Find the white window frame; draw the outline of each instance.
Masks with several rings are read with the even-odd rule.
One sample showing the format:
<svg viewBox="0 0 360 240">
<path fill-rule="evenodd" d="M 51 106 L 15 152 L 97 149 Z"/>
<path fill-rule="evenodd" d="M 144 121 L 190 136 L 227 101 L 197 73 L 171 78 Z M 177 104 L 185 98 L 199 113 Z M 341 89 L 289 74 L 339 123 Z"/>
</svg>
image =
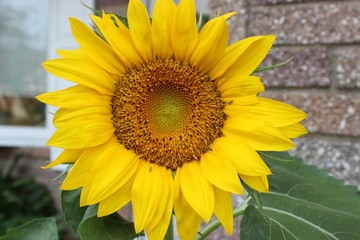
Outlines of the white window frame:
<svg viewBox="0 0 360 240">
<path fill-rule="evenodd" d="M 92 12 L 80 3 L 82 2 L 93 9 L 95 5 L 95 0 L 84 0 L 80 1 L 76 0 L 49 0 L 49 38 L 47 59 L 57 58 L 58 56 L 56 52 L 57 49 L 73 49 L 78 47 L 78 45 L 72 36 L 69 21 L 68 22 L 69 17 L 74 17 L 86 23 L 92 23 L 88 15 Z M 54 114 L 57 108 L 47 105 L 45 111 L 45 126 L 16 126 L 0 125 L 0 146 L 5 147 L 45 147 L 48 140 L 55 130 L 52 124 L 53 112 Z M 63 89 L 72 85 L 71 83 L 60 79 L 50 74 L 47 74 L 47 79 L 43 80 L 47 82 L 46 92 Z M 151 14 L 153 7 L 155 0 L 142 0 Z M 57 155 L 61 152 L 61 149 L 51 148 L 51 159 L 55 159 Z M 198 7 L 200 0 L 196 0 Z"/>
<path fill-rule="evenodd" d="M 90 22 L 89 13 L 92 12 L 80 3 L 82 2 L 90 7 L 94 7 L 94 0 L 82 0 L 81 2 L 77 0 L 49 0 L 49 31 L 47 59 L 57 58 L 56 49 L 69 49 L 76 48 L 77 44 L 72 37 L 68 19 L 70 16 L 75 17 L 85 22 Z M 56 110 L 54 107 L 46 106 L 45 113 L 45 126 L 32 126 L 0 125 L 0 147 L 45 147 L 48 139 L 54 131 L 52 124 L 52 115 Z M 69 86 L 70 84 L 63 80 L 59 80 L 55 77 L 47 73 L 47 79 L 39 79 L 39 81 L 46 81 L 47 84 L 46 91 L 55 91 Z"/>
</svg>

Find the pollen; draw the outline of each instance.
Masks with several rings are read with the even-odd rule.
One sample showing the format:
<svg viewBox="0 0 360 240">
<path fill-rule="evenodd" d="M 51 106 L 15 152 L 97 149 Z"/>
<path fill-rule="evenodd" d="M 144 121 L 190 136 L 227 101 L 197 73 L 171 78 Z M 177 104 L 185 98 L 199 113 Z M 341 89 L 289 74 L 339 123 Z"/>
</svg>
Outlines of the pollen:
<svg viewBox="0 0 360 240">
<path fill-rule="evenodd" d="M 226 116 L 223 110 L 225 106 L 216 87 L 215 82 L 206 75 L 200 73 L 193 67 L 188 64 L 170 59 L 168 60 L 156 60 L 132 69 L 125 75 L 119 79 L 112 101 L 112 107 L 113 115 L 112 119 L 115 129 L 115 134 L 119 142 L 124 145 L 127 149 L 132 150 L 143 160 L 174 170 L 180 167 L 185 163 L 200 160 L 202 154 L 210 150 L 211 143 L 222 135 L 222 129 Z"/>
</svg>

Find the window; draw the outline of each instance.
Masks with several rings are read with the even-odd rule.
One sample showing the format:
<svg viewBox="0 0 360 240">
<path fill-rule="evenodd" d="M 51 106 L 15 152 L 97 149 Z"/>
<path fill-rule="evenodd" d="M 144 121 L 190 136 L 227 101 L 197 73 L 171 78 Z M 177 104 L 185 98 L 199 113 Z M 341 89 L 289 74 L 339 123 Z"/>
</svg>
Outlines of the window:
<svg viewBox="0 0 360 240">
<path fill-rule="evenodd" d="M 41 62 L 47 58 L 48 42 L 49 16 L 49 0 L 40 0 L 34 1 L 20 0 L 16 1 L 8 0 L 2 0 L 0 3 L 0 15 L 1 19 L 0 26 L 0 142 L 1 146 L 16 146 L 27 145 L 26 142 L 32 142 L 36 145 L 40 143 L 39 137 L 43 136 L 46 123 L 45 116 L 45 105 L 38 102 L 33 97 L 40 93 L 46 91 L 46 74 L 41 66 Z M 33 129 L 39 129 L 41 131 L 34 135 Z"/>
<path fill-rule="evenodd" d="M 96 3 L 96 9 L 106 10 L 104 11 L 106 12 L 115 13 L 120 15 L 122 16 L 126 16 L 127 10 L 127 8 L 129 0 L 97 0 Z M 200 0 L 196 0 L 197 11 L 202 13 L 204 15 L 210 15 L 210 11 L 208 5 L 208 1 Z M 142 1 L 145 5 L 150 13 L 151 14 L 155 1 L 156 0 L 142 0 Z M 175 3 L 178 4 L 180 0 L 174 0 Z"/>
<path fill-rule="evenodd" d="M 69 49 L 78 47 L 72 36 L 68 19 L 70 15 L 86 22 L 90 23 L 88 15 L 90 11 L 80 3 L 82 2 L 93 8 L 93 0 L 76 1 L 72 0 L 37 0 L 33 1 L 23 0 L 0 0 L 0 6 L 0 91 L 0 146 L 20 147 L 25 146 L 30 147 L 45 146 L 47 141 L 53 130 L 51 122 L 52 114 L 56 110 L 37 101 L 34 97 L 40 93 L 65 88 L 67 84 L 46 73 L 41 64 L 44 60 L 57 57 L 55 49 Z"/>
<path fill-rule="evenodd" d="M 45 72 L 41 65 L 44 60 L 58 57 L 55 49 L 70 49 L 79 47 L 72 36 L 68 19 L 70 16 L 75 17 L 86 23 L 92 24 L 88 15 L 91 11 L 81 4 L 122 15 L 126 15 L 128 0 L 84 0 L 80 1 L 68 0 L 37 0 L 33 1 L 23 0 L 0 0 L 0 7 L 0 53 L 0 146 L 8 146 L 19 147 L 26 146 L 30 147 L 45 146 L 48 139 L 54 130 L 52 126 L 52 115 L 57 109 L 44 105 L 33 98 L 40 93 L 69 87 L 71 83 L 61 80 Z M 155 0 L 142 0 L 151 13 Z"/>
<path fill-rule="evenodd" d="M 129 0 L 100 0 L 96 1 L 96 9 L 103 10 L 108 13 L 114 13 L 122 16 L 126 16 L 128 4 Z"/>
<path fill-rule="evenodd" d="M 0 24 L 0 125 L 7 125 L 34 126 L 45 126 L 45 109 L 44 105 L 35 100 L 34 96 L 46 90 L 46 82 L 39 79 L 46 79 L 46 73 L 41 67 L 41 62 L 45 60 L 47 56 L 48 38 L 48 0 L 40 0 L 34 1 L 20 0 L 16 1 L 8 0 L 3 0 L 0 4 L 0 16 L 2 20 Z"/>
</svg>

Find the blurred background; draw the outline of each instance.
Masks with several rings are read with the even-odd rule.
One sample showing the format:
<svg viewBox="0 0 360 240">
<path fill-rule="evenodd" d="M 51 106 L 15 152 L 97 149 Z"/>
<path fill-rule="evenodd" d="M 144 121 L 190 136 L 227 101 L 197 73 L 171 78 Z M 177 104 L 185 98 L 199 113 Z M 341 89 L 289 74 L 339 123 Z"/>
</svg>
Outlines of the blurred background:
<svg viewBox="0 0 360 240">
<path fill-rule="evenodd" d="M 227 1 L 209 0 L 209 7 L 214 11 L 220 8 L 222 12 L 235 11 L 239 12 L 230 21 L 231 42 L 247 36 L 273 34 L 277 36 L 273 53 L 268 55 L 263 64 L 268 65 L 279 63 L 293 56 L 293 60 L 288 64 L 271 71 L 264 72 L 261 76 L 268 91 L 262 95 L 287 102 L 305 111 L 308 115 L 304 123 L 310 134 L 296 141 L 297 147 L 292 153 L 302 157 L 306 162 L 317 165 L 328 170 L 330 174 L 360 188 L 360 54 L 360 1 L 343 0 L 339 1 L 331 0 L 247 0 Z"/>
<path fill-rule="evenodd" d="M 298 147 L 290 152 L 301 157 L 305 162 L 316 165 L 327 170 L 330 174 L 360 189 L 360 11 L 360 1 L 354 0 L 197 0 L 197 11 L 206 17 L 213 17 L 217 12 L 224 13 L 236 10 L 238 14 L 229 19 L 230 37 L 232 43 L 247 36 L 273 34 L 277 36 L 274 48 L 262 65 L 270 65 L 282 62 L 293 56 L 293 60 L 284 66 L 260 74 L 268 91 L 262 95 L 287 102 L 305 111 L 309 116 L 304 122 L 310 134 L 296 141 Z M 34 97 L 42 92 L 65 88 L 71 84 L 47 74 L 40 65 L 44 60 L 57 57 L 55 49 L 70 49 L 78 47 L 71 35 L 68 17 L 72 16 L 90 24 L 89 14 L 90 10 L 81 5 L 80 1 L 68 0 L 0 0 L 0 93 L 0 199 L 0 236 L 4 234 L 6 228 L 16 226 L 34 217 L 45 216 L 55 216 L 60 224 L 60 232 L 64 232 L 63 220 L 59 213 L 60 203 L 59 180 L 53 180 L 61 170 L 43 170 L 39 168 L 55 157 L 61 150 L 46 148 L 46 141 L 54 130 L 51 124 L 52 113 L 57 109 L 39 103 Z M 94 8 L 116 13 L 126 15 L 128 0 L 84 0 L 85 4 Z M 150 12 L 155 0 L 143 0 Z M 63 239 L 71 239 L 64 234 Z"/>
</svg>

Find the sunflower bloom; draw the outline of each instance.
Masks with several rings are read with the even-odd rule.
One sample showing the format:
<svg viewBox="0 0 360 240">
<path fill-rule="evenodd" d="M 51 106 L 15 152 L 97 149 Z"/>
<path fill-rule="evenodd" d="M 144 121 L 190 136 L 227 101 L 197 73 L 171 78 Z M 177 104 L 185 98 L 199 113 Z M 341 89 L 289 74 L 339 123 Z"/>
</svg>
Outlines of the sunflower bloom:
<svg viewBox="0 0 360 240">
<path fill-rule="evenodd" d="M 128 27 L 112 14 L 91 17 L 100 34 L 96 34 L 88 26 L 76 19 L 70 19 L 73 35 L 80 47 L 74 50 L 58 50 L 60 58 L 44 62 L 46 70 L 56 76 L 74 82 L 75 86 L 63 90 L 42 94 L 37 97 L 40 101 L 58 107 L 53 122 L 57 130 L 49 140 L 48 145 L 65 149 L 57 159 L 44 168 L 49 168 L 61 163 L 74 163 L 61 187 L 64 191 L 82 188 L 80 206 L 99 204 L 98 217 L 111 214 L 131 201 L 133 209 L 136 233 L 145 230 L 149 239 L 163 239 L 174 210 L 180 239 L 193 239 L 196 235 L 202 219 L 208 222 L 214 213 L 227 232 L 232 234 L 233 224 L 231 193 L 240 194 L 244 192 L 241 181 L 257 191 L 268 192 L 267 177 L 271 172 L 256 151 L 281 151 L 291 149 L 294 145 L 290 139 L 305 134 L 306 130 L 299 122 L 306 117 L 302 111 L 284 103 L 257 96 L 265 89 L 258 76 L 250 76 L 265 57 L 274 42 L 275 36 L 256 36 L 244 39 L 228 46 L 228 29 L 226 21 L 234 12 L 211 19 L 199 32 L 197 28 L 195 4 L 193 0 L 182 0 L 177 7 L 172 0 L 156 0 L 151 23 L 145 6 L 138 0 L 130 0 L 128 11 Z"/>
</svg>

